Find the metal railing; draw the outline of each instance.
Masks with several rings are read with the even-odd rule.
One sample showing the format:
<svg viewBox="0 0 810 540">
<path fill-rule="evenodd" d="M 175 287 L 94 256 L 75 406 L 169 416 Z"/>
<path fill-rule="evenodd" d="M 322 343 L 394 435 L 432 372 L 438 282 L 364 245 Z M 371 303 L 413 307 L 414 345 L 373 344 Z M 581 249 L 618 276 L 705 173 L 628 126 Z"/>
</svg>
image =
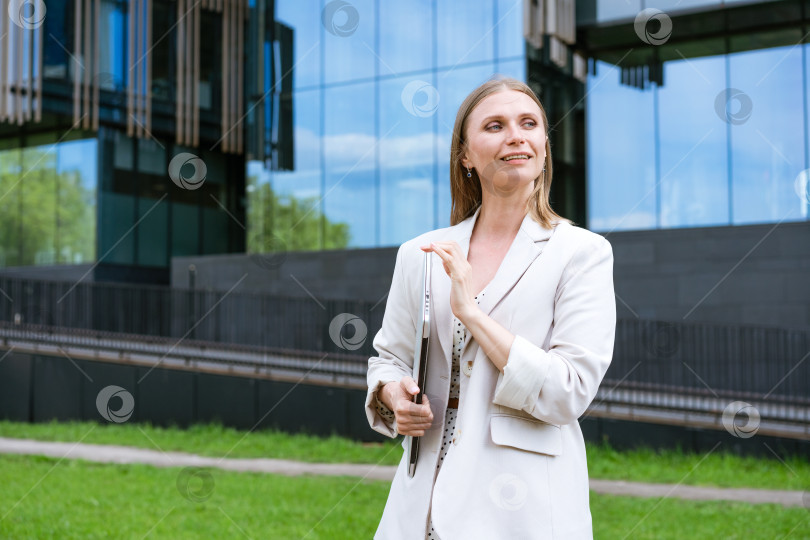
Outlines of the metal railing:
<svg viewBox="0 0 810 540">
<path fill-rule="evenodd" d="M 314 358 L 328 352 L 330 361 L 319 367 L 319 371 L 334 369 L 336 378 L 360 380 L 367 358 L 376 354 L 371 341 L 381 325 L 386 303 L 288 298 L 256 293 L 198 291 L 149 286 L 100 283 L 74 284 L 0 277 L 0 318 L 4 335 L 15 329 L 28 332 L 48 332 L 94 339 L 113 335 L 118 347 L 138 349 L 152 338 L 155 355 L 181 345 L 198 349 L 220 350 L 213 361 L 233 365 L 241 351 L 250 357 L 279 353 L 287 369 L 301 372 L 311 368 Z M 738 400 L 754 404 L 763 417 L 802 424 L 805 433 L 810 422 L 810 331 L 735 325 L 635 320 L 618 320 L 614 356 L 591 410 L 625 407 L 635 410 L 659 411 L 662 416 L 676 410 L 688 415 L 698 411 L 719 418 L 727 405 Z M 363 322 L 363 326 L 344 324 L 342 328 L 329 328 L 337 315 L 348 312 Z M 365 340 L 355 332 L 366 332 Z"/>
<path fill-rule="evenodd" d="M 328 352 L 350 352 L 368 357 L 375 354 L 372 345 L 374 332 L 381 327 L 386 302 L 377 305 L 357 300 L 320 300 L 277 296 L 252 292 L 236 292 L 177 289 L 168 287 L 95 282 L 75 283 L 0 277 L 0 321 L 63 328 L 94 330 L 148 336 L 195 340 L 240 345 Z M 330 336 L 330 326 L 335 317 L 345 313 L 354 315 L 363 325 L 345 324 L 337 328 L 340 335 Z"/>
</svg>

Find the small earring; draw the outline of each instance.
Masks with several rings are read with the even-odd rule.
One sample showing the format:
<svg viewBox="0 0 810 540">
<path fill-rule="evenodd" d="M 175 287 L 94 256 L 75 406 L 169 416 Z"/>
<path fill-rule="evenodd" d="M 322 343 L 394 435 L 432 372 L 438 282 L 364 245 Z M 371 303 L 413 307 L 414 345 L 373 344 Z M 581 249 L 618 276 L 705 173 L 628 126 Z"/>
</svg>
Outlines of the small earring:
<svg viewBox="0 0 810 540">
<path fill-rule="evenodd" d="M 471 172 L 471 168 L 468 167 L 467 170 L 467 174 L 465 175 L 469 178 L 473 177 L 472 176 Z"/>
</svg>

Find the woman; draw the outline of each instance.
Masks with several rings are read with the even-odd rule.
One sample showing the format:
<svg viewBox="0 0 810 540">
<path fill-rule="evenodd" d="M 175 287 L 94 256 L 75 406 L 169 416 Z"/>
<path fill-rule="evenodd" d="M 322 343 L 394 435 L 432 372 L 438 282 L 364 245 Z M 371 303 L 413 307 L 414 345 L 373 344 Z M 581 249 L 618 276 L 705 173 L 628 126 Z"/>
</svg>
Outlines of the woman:
<svg viewBox="0 0 810 540">
<path fill-rule="evenodd" d="M 366 412 L 372 428 L 392 438 L 399 434 L 421 436 L 415 476 L 407 476 L 408 456 L 402 456 L 375 539 L 592 539 L 587 470 L 583 437 L 577 421 L 591 402 L 612 358 L 615 324 L 611 245 L 602 237 L 573 225 L 550 210 L 549 200 L 552 170 L 547 118 L 540 102 L 526 85 L 514 79 L 489 80 L 466 97 L 457 114 L 451 149 L 452 227 L 422 234 L 400 246 L 383 323 L 372 344 L 380 356 L 369 358 Z M 431 275 L 431 338 L 424 404 L 416 405 L 410 399 L 418 391 L 411 375 L 424 252 L 435 258 Z"/>
</svg>

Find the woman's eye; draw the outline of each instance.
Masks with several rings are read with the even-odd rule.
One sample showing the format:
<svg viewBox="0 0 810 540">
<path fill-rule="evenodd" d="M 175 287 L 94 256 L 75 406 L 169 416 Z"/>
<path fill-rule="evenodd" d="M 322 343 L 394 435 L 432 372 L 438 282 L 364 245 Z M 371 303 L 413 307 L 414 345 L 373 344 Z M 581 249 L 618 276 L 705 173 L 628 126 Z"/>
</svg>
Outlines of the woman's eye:
<svg viewBox="0 0 810 540">
<path fill-rule="evenodd" d="M 494 128 L 500 128 L 500 125 L 496 124 L 492 124 L 485 129 L 490 130 Z"/>
<path fill-rule="evenodd" d="M 523 124 L 532 127 L 536 127 L 536 122 L 532 121 L 528 121 Z"/>
</svg>

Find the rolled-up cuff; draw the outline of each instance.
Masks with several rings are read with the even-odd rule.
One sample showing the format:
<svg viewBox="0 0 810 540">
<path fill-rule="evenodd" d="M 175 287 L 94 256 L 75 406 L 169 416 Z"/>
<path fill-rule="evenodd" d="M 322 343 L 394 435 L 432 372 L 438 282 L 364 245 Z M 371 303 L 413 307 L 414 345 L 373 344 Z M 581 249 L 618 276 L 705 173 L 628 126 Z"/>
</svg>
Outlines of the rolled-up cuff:
<svg viewBox="0 0 810 540">
<path fill-rule="evenodd" d="M 520 336 L 515 336 L 503 373 L 496 386 L 492 403 L 499 405 L 530 412 L 542 388 L 549 370 L 551 361 L 548 357 L 549 354 Z"/>
<path fill-rule="evenodd" d="M 380 433 L 388 437 L 393 438 L 397 437 L 396 424 L 396 420 L 394 414 L 378 397 L 378 391 L 386 384 L 390 382 L 396 382 L 393 380 L 379 380 L 374 388 L 369 388 L 366 400 L 366 414 L 371 428 Z"/>
</svg>

